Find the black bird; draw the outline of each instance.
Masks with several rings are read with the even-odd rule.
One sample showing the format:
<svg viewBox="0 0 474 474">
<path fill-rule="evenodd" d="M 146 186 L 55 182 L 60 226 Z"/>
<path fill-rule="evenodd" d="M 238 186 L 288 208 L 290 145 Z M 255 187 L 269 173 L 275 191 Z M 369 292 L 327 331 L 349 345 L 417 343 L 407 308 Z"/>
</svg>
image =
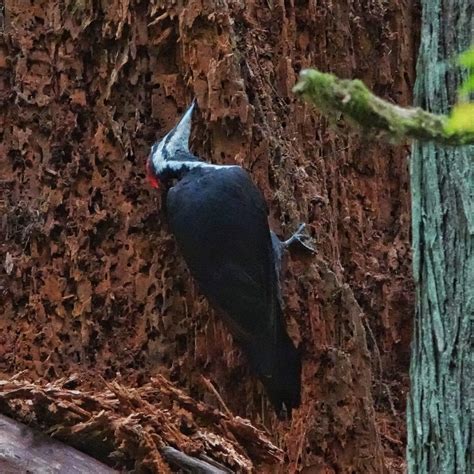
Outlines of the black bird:
<svg viewBox="0 0 474 474">
<path fill-rule="evenodd" d="M 281 242 L 269 228 L 266 204 L 262 195 L 245 170 L 238 166 L 208 164 L 190 153 L 188 146 L 194 101 L 180 121 L 162 140 L 153 145 L 147 164 L 148 176 L 153 187 L 163 185 L 168 189 L 166 197 L 166 213 L 171 230 L 190 270 L 201 290 L 215 308 L 220 310 L 231 332 L 243 348 L 251 367 L 261 380 L 277 413 L 281 416 L 300 405 L 301 371 L 300 353 L 287 334 L 280 295 L 279 273 L 282 248 L 299 239 L 302 226 L 287 242 Z"/>
</svg>

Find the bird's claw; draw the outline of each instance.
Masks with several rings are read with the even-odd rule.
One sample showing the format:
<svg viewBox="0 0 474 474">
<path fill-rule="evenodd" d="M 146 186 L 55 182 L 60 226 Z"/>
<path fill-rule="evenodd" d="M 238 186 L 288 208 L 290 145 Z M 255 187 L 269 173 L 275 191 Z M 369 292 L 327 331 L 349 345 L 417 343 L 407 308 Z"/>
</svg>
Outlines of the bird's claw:
<svg viewBox="0 0 474 474">
<path fill-rule="evenodd" d="M 293 235 L 288 239 L 282 242 L 282 246 L 287 249 L 296 244 L 304 250 L 313 254 L 316 253 L 316 249 L 304 241 L 310 240 L 311 238 L 309 235 L 303 232 L 306 227 L 306 223 L 302 223 Z"/>
</svg>

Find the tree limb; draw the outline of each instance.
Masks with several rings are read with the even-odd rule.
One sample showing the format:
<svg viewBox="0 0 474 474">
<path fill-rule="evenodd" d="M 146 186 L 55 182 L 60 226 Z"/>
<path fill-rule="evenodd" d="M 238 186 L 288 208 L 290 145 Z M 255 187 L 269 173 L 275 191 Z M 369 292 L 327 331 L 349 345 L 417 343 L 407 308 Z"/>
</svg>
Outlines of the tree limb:
<svg viewBox="0 0 474 474">
<path fill-rule="evenodd" d="M 445 127 L 448 118 L 443 115 L 432 114 L 420 108 L 404 108 L 390 103 L 376 96 L 359 80 L 348 80 L 340 79 L 331 74 L 321 72 L 315 69 L 305 69 L 300 74 L 300 80 L 293 89 L 295 93 L 302 95 L 304 99 L 314 104 L 325 114 L 334 118 L 341 113 L 368 132 L 381 132 L 391 140 L 399 141 L 405 138 L 415 139 L 421 141 L 432 141 L 446 145 L 457 145 L 474 144 L 474 132 L 448 132 Z"/>
</svg>

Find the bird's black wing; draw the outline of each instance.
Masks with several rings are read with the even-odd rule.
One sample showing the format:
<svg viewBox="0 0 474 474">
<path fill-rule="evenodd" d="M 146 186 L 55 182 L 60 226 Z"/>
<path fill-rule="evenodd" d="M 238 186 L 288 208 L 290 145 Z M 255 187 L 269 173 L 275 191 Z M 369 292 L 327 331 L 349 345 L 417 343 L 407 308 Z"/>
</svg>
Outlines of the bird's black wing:
<svg viewBox="0 0 474 474">
<path fill-rule="evenodd" d="M 277 334 L 281 324 L 281 312 L 277 295 L 277 285 L 266 206 L 263 197 L 246 172 L 238 167 L 224 168 L 208 168 L 192 170 L 167 193 L 167 211 L 169 223 L 188 266 L 203 292 L 213 304 L 225 312 L 231 330 L 244 346 L 254 368 L 262 375 L 271 374 L 276 356 Z"/>
</svg>

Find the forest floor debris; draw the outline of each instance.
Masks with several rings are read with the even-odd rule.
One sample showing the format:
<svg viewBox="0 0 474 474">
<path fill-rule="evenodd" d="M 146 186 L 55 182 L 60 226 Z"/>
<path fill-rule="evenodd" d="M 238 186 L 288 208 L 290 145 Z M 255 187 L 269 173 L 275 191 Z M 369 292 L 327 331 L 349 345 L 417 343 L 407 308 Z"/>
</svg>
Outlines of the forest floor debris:
<svg viewBox="0 0 474 474">
<path fill-rule="evenodd" d="M 21 379 L 21 375 L 0 381 L 0 412 L 12 418 L 37 428 L 116 468 L 123 469 L 132 469 L 138 472 L 170 472 L 166 452 L 170 447 L 188 457 L 217 465 L 240 472 L 251 472 L 258 466 L 279 463 L 283 458 L 283 452 L 271 442 L 263 432 L 244 419 L 224 413 L 201 402 L 197 402 L 162 376 L 155 377 L 148 383 L 136 388 L 130 388 L 116 382 L 103 382 L 103 390 L 92 391 L 81 389 L 79 378 L 74 376 L 58 380 L 53 383 L 33 383 Z"/>
</svg>

